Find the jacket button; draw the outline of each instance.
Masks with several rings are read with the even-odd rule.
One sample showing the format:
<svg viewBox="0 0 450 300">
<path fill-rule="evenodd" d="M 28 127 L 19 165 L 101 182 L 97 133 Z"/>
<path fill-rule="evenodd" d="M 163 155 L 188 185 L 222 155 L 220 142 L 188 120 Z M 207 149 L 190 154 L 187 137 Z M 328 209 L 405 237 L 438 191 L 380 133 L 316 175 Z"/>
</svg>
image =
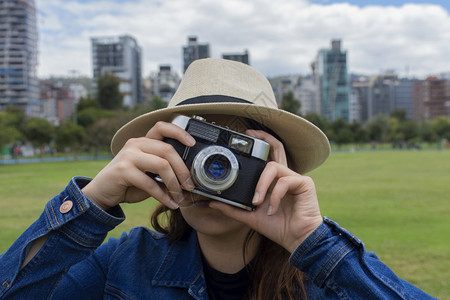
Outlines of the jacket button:
<svg viewBox="0 0 450 300">
<path fill-rule="evenodd" d="M 66 201 L 62 203 L 59 210 L 62 214 L 66 214 L 67 213 L 71 210 L 73 206 L 73 202 L 69 200 L 70 201 Z"/>
</svg>

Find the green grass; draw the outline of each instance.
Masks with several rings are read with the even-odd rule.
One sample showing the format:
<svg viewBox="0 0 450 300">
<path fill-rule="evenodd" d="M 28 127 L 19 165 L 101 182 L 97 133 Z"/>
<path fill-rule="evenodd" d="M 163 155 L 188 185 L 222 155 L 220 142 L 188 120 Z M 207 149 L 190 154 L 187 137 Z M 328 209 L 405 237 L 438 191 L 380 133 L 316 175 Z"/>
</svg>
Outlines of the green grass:
<svg viewBox="0 0 450 300">
<path fill-rule="evenodd" d="M 323 166 L 309 174 L 315 181 L 323 215 L 329 216 L 363 240 L 368 250 L 373 251 L 401 277 L 437 297 L 444 299 L 450 295 L 450 217 L 450 151 L 433 151 L 386 151 L 346 153 L 333 153 L 329 159 Z M 0 238 L 0 253 L 5 251 L 24 229 L 36 219 L 49 199 L 60 192 L 74 175 L 93 177 L 108 161 L 82 161 L 76 162 L 38 163 L 18 165 L 0 165 Z M 116 236 L 136 225 L 150 226 L 149 217 L 156 202 L 149 200 L 139 204 L 123 205 L 128 219 L 109 235 Z"/>
</svg>

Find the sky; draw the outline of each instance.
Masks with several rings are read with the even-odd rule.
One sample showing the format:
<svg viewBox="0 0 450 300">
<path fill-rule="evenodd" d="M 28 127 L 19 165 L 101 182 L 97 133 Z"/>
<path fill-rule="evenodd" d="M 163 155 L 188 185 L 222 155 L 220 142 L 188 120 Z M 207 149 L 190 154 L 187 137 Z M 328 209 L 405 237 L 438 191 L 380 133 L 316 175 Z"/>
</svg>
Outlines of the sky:
<svg viewBox="0 0 450 300">
<path fill-rule="evenodd" d="M 83 75 L 92 76 L 91 37 L 114 36 L 127 34 L 135 37 L 142 50 L 143 77 L 147 77 L 152 72 L 156 72 L 161 64 L 169 64 L 177 72 L 182 73 L 182 47 L 187 44 L 187 36 L 196 35 L 200 43 L 210 43 L 211 57 L 221 57 L 223 53 L 249 51 L 251 65 L 268 77 L 297 74 L 311 74 L 310 64 L 315 58 L 319 49 L 331 47 L 331 39 L 341 39 L 343 49 L 347 51 L 349 73 L 372 75 L 387 71 L 394 71 L 401 76 L 421 78 L 431 75 L 450 72 L 450 1 L 352 0 L 255 0 L 251 1 L 235 0 L 173 0 L 169 1 L 139 0 L 36 0 L 39 38 L 39 58 L 38 77 Z"/>
</svg>

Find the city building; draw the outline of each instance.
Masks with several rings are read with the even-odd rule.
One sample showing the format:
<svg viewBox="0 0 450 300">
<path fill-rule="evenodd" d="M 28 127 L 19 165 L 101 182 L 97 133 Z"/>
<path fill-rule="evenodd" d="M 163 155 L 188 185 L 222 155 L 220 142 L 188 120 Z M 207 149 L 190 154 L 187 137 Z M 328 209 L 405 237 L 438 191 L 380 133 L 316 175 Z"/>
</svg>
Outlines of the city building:
<svg viewBox="0 0 450 300">
<path fill-rule="evenodd" d="M 71 118 L 76 122 L 76 107 L 81 97 L 87 97 L 87 90 L 80 84 L 74 83 L 66 84 L 59 80 L 48 79 L 39 81 L 40 96 L 38 117 L 45 118 L 56 126 Z"/>
<path fill-rule="evenodd" d="M 300 102 L 300 109 L 297 114 L 304 115 L 311 113 L 318 113 L 318 106 L 317 102 L 316 89 L 313 80 L 311 76 L 288 75 L 286 76 L 281 76 L 273 78 L 269 78 L 269 82 L 270 82 L 274 91 L 275 97 L 280 107 L 283 96 L 284 95 L 290 92 L 292 92 L 295 99 Z"/>
<path fill-rule="evenodd" d="M 398 83 L 398 78 L 396 74 L 392 72 L 386 72 L 386 73 L 371 77 L 370 84 L 370 89 L 367 108 L 368 108 L 368 113 L 369 119 L 381 114 L 385 115 L 389 115 L 394 109 L 394 86 Z"/>
<path fill-rule="evenodd" d="M 188 39 L 188 44 L 185 46 L 183 46 L 183 72 L 185 72 L 188 66 L 195 60 L 203 58 L 209 58 L 210 56 L 210 49 L 209 44 L 199 44 L 197 40 L 197 36 L 189 36 Z"/>
<path fill-rule="evenodd" d="M 325 117 L 329 120 L 334 120 L 341 118 L 347 121 L 349 120 L 349 100 L 350 86 L 348 78 L 347 63 L 347 52 L 341 49 L 341 40 L 331 40 L 331 49 L 320 49 L 312 66 L 314 81 L 317 88 L 317 93 L 320 100 L 320 106 L 319 110 L 321 115 Z"/>
<path fill-rule="evenodd" d="M 242 53 L 226 53 L 222 54 L 222 58 L 225 59 L 241 62 L 249 65 L 250 64 L 249 59 L 249 53 L 247 49 Z"/>
<path fill-rule="evenodd" d="M 361 108 L 360 104 L 358 91 L 354 89 L 352 89 L 349 98 L 349 120 L 347 120 L 351 123 L 355 122 L 356 123 L 360 123 L 361 121 Z"/>
<path fill-rule="evenodd" d="M 450 117 L 450 82 L 448 79 L 435 76 L 430 76 L 425 79 L 414 83 L 414 110 L 413 114 L 415 120 L 421 121 L 428 120 L 443 116 Z"/>
<path fill-rule="evenodd" d="M 398 77 L 393 71 L 389 71 L 382 74 L 371 76 L 361 76 L 357 77 L 352 80 L 352 89 L 353 105 L 354 113 L 358 113 L 359 117 L 353 115 L 352 119 L 365 122 L 370 120 L 378 115 L 389 115 L 395 110 L 404 110 L 407 118 L 412 119 L 413 103 L 413 82 L 409 79 L 398 79 Z"/>
<path fill-rule="evenodd" d="M 405 112 L 405 117 L 410 120 L 414 120 L 414 86 L 418 79 L 400 78 L 394 86 L 394 97 L 393 110 L 400 110 Z"/>
<path fill-rule="evenodd" d="M 365 122 L 369 120 L 368 110 L 369 96 L 370 90 L 371 92 L 370 85 L 370 77 L 366 76 L 355 76 L 351 81 L 352 89 L 351 93 L 351 97 L 353 102 L 353 106 L 357 106 L 357 115 L 353 115 L 351 119 L 356 119 L 360 122 Z"/>
<path fill-rule="evenodd" d="M 294 97 L 300 101 L 301 105 L 300 112 L 303 116 L 309 113 L 314 113 L 319 114 L 317 91 L 314 84 L 313 78 L 310 76 L 307 76 L 299 78 L 298 84 L 294 92 Z"/>
<path fill-rule="evenodd" d="M 142 67 L 141 62 L 142 52 L 140 47 L 135 39 L 127 34 L 121 36 L 91 37 L 93 70 L 93 79 L 92 83 L 94 92 L 97 90 L 97 81 L 99 77 L 107 73 L 113 74 L 120 79 L 119 90 L 124 95 L 123 106 L 130 107 L 142 102 Z"/>
<path fill-rule="evenodd" d="M 151 75 L 151 85 L 152 95 L 160 97 L 164 102 L 169 102 L 178 87 L 181 79 L 178 73 L 173 71 L 170 65 L 159 65 L 159 71 Z"/>
<path fill-rule="evenodd" d="M 27 115 L 34 115 L 38 109 L 39 92 L 37 74 L 38 37 L 36 19 L 36 9 L 34 0 L 19 0 L 15 1 L 7 0 L 0 0 L 0 111 L 9 105 L 14 105 L 23 109 Z"/>
<path fill-rule="evenodd" d="M 299 79 L 299 75 L 288 75 L 284 76 L 281 76 L 273 78 L 270 78 L 269 81 L 271 84 L 274 91 L 275 97 L 279 107 L 281 103 L 283 96 L 284 95 L 290 92 L 294 93 L 294 91 L 296 88 L 298 84 Z"/>
</svg>

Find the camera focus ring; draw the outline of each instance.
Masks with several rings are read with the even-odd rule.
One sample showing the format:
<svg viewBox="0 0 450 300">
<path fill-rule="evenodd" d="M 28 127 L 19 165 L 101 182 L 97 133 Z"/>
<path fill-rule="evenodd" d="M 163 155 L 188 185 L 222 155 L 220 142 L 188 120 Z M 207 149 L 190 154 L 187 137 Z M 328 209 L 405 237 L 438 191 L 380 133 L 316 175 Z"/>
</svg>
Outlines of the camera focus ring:
<svg viewBox="0 0 450 300">
<path fill-rule="evenodd" d="M 191 172 L 195 183 L 200 187 L 207 190 L 217 192 L 225 190 L 232 186 L 237 177 L 239 168 L 239 163 L 233 152 L 226 148 L 221 146 L 214 145 L 206 147 L 197 153 L 193 161 L 191 168 Z"/>
</svg>

